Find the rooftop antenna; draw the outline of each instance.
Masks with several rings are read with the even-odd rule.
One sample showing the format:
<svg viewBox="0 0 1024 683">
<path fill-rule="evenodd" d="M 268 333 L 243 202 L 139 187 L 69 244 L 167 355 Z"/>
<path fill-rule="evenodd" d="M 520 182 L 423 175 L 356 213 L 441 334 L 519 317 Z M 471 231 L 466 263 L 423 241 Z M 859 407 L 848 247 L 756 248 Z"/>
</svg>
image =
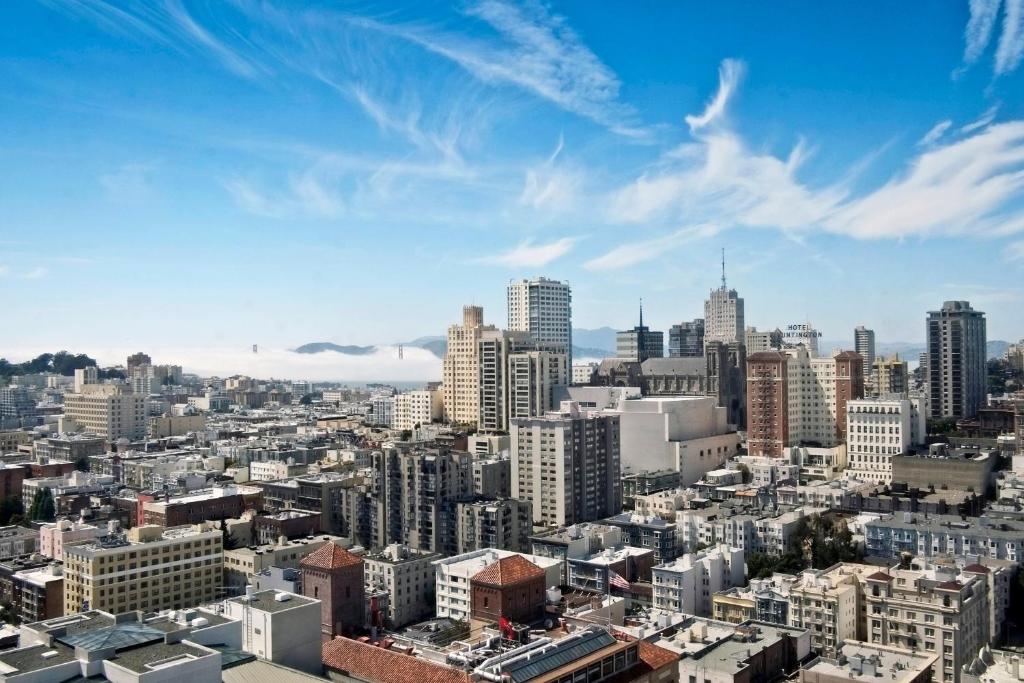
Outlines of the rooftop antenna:
<svg viewBox="0 0 1024 683">
<path fill-rule="evenodd" d="M 642 297 L 640 298 L 639 311 L 639 326 L 643 328 L 643 316 L 642 301 Z"/>
<path fill-rule="evenodd" d="M 723 290 L 727 288 L 726 283 L 725 255 L 725 250 L 723 246 L 722 250 L 722 288 Z"/>
</svg>

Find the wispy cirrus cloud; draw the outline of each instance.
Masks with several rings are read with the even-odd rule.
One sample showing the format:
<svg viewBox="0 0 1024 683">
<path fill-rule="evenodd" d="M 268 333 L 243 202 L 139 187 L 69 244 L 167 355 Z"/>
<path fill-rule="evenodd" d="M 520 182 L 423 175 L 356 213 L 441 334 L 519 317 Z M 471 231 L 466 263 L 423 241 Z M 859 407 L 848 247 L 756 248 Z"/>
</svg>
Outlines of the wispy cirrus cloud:
<svg viewBox="0 0 1024 683">
<path fill-rule="evenodd" d="M 994 121 L 1001 106 L 997 103 L 990 107 L 976 119 L 963 126 L 959 129 L 961 134 L 971 133 L 986 127 Z"/>
<path fill-rule="evenodd" d="M 991 41 L 1002 10 L 1002 24 L 993 59 L 993 72 L 997 77 L 1015 71 L 1024 59 L 1024 0 L 969 0 L 969 19 L 964 32 L 965 43 L 963 61 L 965 66 L 973 65 L 983 56 Z"/>
<path fill-rule="evenodd" d="M 952 125 L 952 120 L 946 119 L 936 124 L 919 140 L 918 145 L 921 146 L 930 146 L 939 140 L 949 130 Z"/>
<path fill-rule="evenodd" d="M 801 142 L 783 156 L 750 149 L 739 134 L 727 125 L 708 125 L 721 119 L 735 87 L 737 68 L 722 66 L 718 92 L 702 115 L 691 120 L 694 140 L 668 152 L 658 163 L 612 195 L 610 214 L 621 222 L 712 223 L 722 228 L 741 227 L 776 229 L 788 233 L 828 232 L 862 239 L 971 234 L 981 236 L 1002 235 L 1024 230 L 1024 209 L 1015 200 L 1024 190 L 1024 120 L 997 124 L 983 120 L 960 137 L 922 150 L 907 161 L 904 171 L 894 174 L 875 189 L 855 193 L 852 177 L 816 187 L 800 178 L 800 170 L 810 154 Z"/>
<path fill-rule="evenodd" d="M 116 203 L 129 204 L 151 200 L 155 195 L 155 191 L 150 182 L 150 177 L 158 164 L 152 163 L 129 163 L 100 175 L 99 182 L 109 200 Z"/>
<path fill-rule="evenodd" d="M 498 265 L 514 268 L 542 267 L 562 257 L 572 249 L 579 239 L 574 237 L 565 237 L 552 242 L 536 244 L 530 239 L 521 243 L 505 252 L 492 257 L 486 257 L 478 260 L 479 263 Z"/>
<path fill-rule="evenodd" d="M 554 151 L 544 162 L 526 169 L 523 188 L 518 202 L 535 210 L 556 213 L 563 213 L 574 208 L 583 179 L 583 172 L 557 165 L 557 161 L 564 148 L 564 138 L 560 136 Z"/>
<path fill-rule="evenodd" d="M 653 260 L 693 242 L 712 237 L 720 231 L 715 225 L 706 224 L 681 229 L 660 237 L 623 244 L 614 248 L 602 255 L 586 262 L 584 268 L 591 271 L 603 271 L 623 269 Z"/>
<path fill-rule="evenodd" d="M 1007 245 L 1004 251 L 1004 256 L 1006 260 L 1017 263 L 1024 263 L 1024 241 L 1016 241 Z"/>
<path fill-rule="evenodd" d="M 695 133 L 706 127 L 724 116 L 727 103 L 734 94 L 744 73 L 745 67 L 741 61 L 734 59 L 724 59 L 719 68 L 719 87 L 715 94 L 707 104 L 704 111 L 699 115 L 686 115 L 685 120 L 691 131 Z"/>
<path fill-rule="evenodd" d="M 17 269 L 5 264 L 0 264 L 0 278 L 10 278 L 24 280 L 37 280 L 45 277 L 50 273 L 49 269 L 43 266 L 34 266 L 23 269 Z"/>
</svg>

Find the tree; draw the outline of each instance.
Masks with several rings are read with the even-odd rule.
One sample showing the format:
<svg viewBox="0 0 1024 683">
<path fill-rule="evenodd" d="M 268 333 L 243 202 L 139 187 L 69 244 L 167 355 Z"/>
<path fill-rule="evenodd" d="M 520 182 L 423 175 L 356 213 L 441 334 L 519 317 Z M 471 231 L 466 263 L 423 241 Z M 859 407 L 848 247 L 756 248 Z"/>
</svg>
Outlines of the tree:
<svg viewBox="0 0 1024 683">
<path fill-rule="evenodd" d="M 742 478 L 742 483 L 746 484 L 751 482 L 752 478 L 752 475 L 749 468 L 744 464 L 740 463 L 737 468 L 741 474 Z"/>
<path fill-rule="evenodd" d="M 86 472 L 90 471 L 90 462 L 88 456 L 83 455 L 78 457 L 75 461 L 75 469 L 79 471 Z"/>
<path fill-rule="evenodd" d="M 32 521 L 38 521 L 51 522 L 55 520 L 56 514 L 55 504 L 51 489 L 46 487 L 36 493 L 29 510 L 29 519 Z"/>
<path fill-rule="evenodd" d="M 0 526 L 5 525 L 18 523 L 22 518 L 24 513 L 24 509 L 21 497 L 9 496 L 0 501 Z"/>
<path fill-rule="evenodd" d="M 310 393 L 306 393 L 298 400 L 301 405 L 307 406 L 311 404 L 314 396 Z"/>
<path fill-rule="evenodd" d="M 240 544 L 233 534 L 227 527 L 226 521 L 223 517 L 220 521 L 220 528 L 222 532 L 222 544 L 224 550 L 232 550 L 238 548 Z"/>
</svg>

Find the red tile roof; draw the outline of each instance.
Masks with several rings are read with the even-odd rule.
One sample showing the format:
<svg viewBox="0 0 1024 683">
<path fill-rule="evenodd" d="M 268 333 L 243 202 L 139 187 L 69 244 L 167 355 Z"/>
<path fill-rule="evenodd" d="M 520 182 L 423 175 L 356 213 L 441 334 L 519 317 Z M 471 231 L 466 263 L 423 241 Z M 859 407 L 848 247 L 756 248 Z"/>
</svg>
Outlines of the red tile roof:
<svg viewBox="0 0 1024 683">
<path fill-rule="evenodd" d="M 472 582 L 488 584 L 494 586 L 507 586 L 544 576 L 544 572 L 540 567 L 519 555 L 513 555 L 501 559 L 489 565 L 470 578 Z"/>
<path fill-rule="evenodd" d="M 680 656 L 673 652 L 646 641 L 640 640 L 638 648 L 638 660 L 637 664 L 625 670 L 619 672 L 606 679 L 602 683 L 628 683 L 646 674 L 657 671 L 670 666 L 675 666 Z M 633 640 L 627 636 L 626 640 Z"/>
<path fill-rule="evenodd" d="M 955 580 L 953 581 L 948 581 L 940 583 L 936 586 L 937 589 L 948 590 L 955 590 L 959 591 L 963 587 L 962 584 Z"/>
<path fill-rule="evenodd" d="M 986 567 L 980 564 L 976 564 L 967 565 L 963 571 L 972 573 L 976 573 L 987 574 L 991 571 Z"/>
<path fill-rule="evenodd" d="M 318 549 L 301 560 L 300 566 L 321 569 L 333 569 L 361 564 L 364 560 L 331 541 Z"/>
<path fill-rule="evenodd" d="M 892 576 L 883 572 L 876 572 L 871 575 L 867 577 L 867 580 L 882 581 L 892 581 Z"/>
<path fill-rule="evenodd" d="M 351 677 L 372 683 L 471 683 L 470 675 L 460 670 L 387 649 L 341 637 L 337 637 L 322 645 L 322 660 L 327 668 L 345 673 Z"/>
</svg>

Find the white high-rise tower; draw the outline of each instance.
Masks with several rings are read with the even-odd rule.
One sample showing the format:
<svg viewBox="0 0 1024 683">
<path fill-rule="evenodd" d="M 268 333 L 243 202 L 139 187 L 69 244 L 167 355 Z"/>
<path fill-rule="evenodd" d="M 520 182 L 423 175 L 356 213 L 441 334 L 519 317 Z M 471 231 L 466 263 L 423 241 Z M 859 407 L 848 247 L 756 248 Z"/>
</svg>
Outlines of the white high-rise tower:
<svg viewBox="0 0 1024 683">
<path fill-rule="evenodd" d="M 709 297 L 705 302 L 705 332 L 704 341 L 745 342 L 744 307 L 744 300 L 738 296 L 736 289 L 727 289 L 725 270 L 725 252 L 723 248 L 722 253 L 722 283 L 720 287 L 711 291 Z"/>
<path fill-rule="evenodd" d="M 568 283 L 541 277 L 537 278 L 510 281 L 507 288 L 508 307 L 507 322 L 508 330 L 529 332 L 537 342 L 562 345 L 571 365 L 572 332 L 571 311 L 571 291 Z"/>
</svg>

